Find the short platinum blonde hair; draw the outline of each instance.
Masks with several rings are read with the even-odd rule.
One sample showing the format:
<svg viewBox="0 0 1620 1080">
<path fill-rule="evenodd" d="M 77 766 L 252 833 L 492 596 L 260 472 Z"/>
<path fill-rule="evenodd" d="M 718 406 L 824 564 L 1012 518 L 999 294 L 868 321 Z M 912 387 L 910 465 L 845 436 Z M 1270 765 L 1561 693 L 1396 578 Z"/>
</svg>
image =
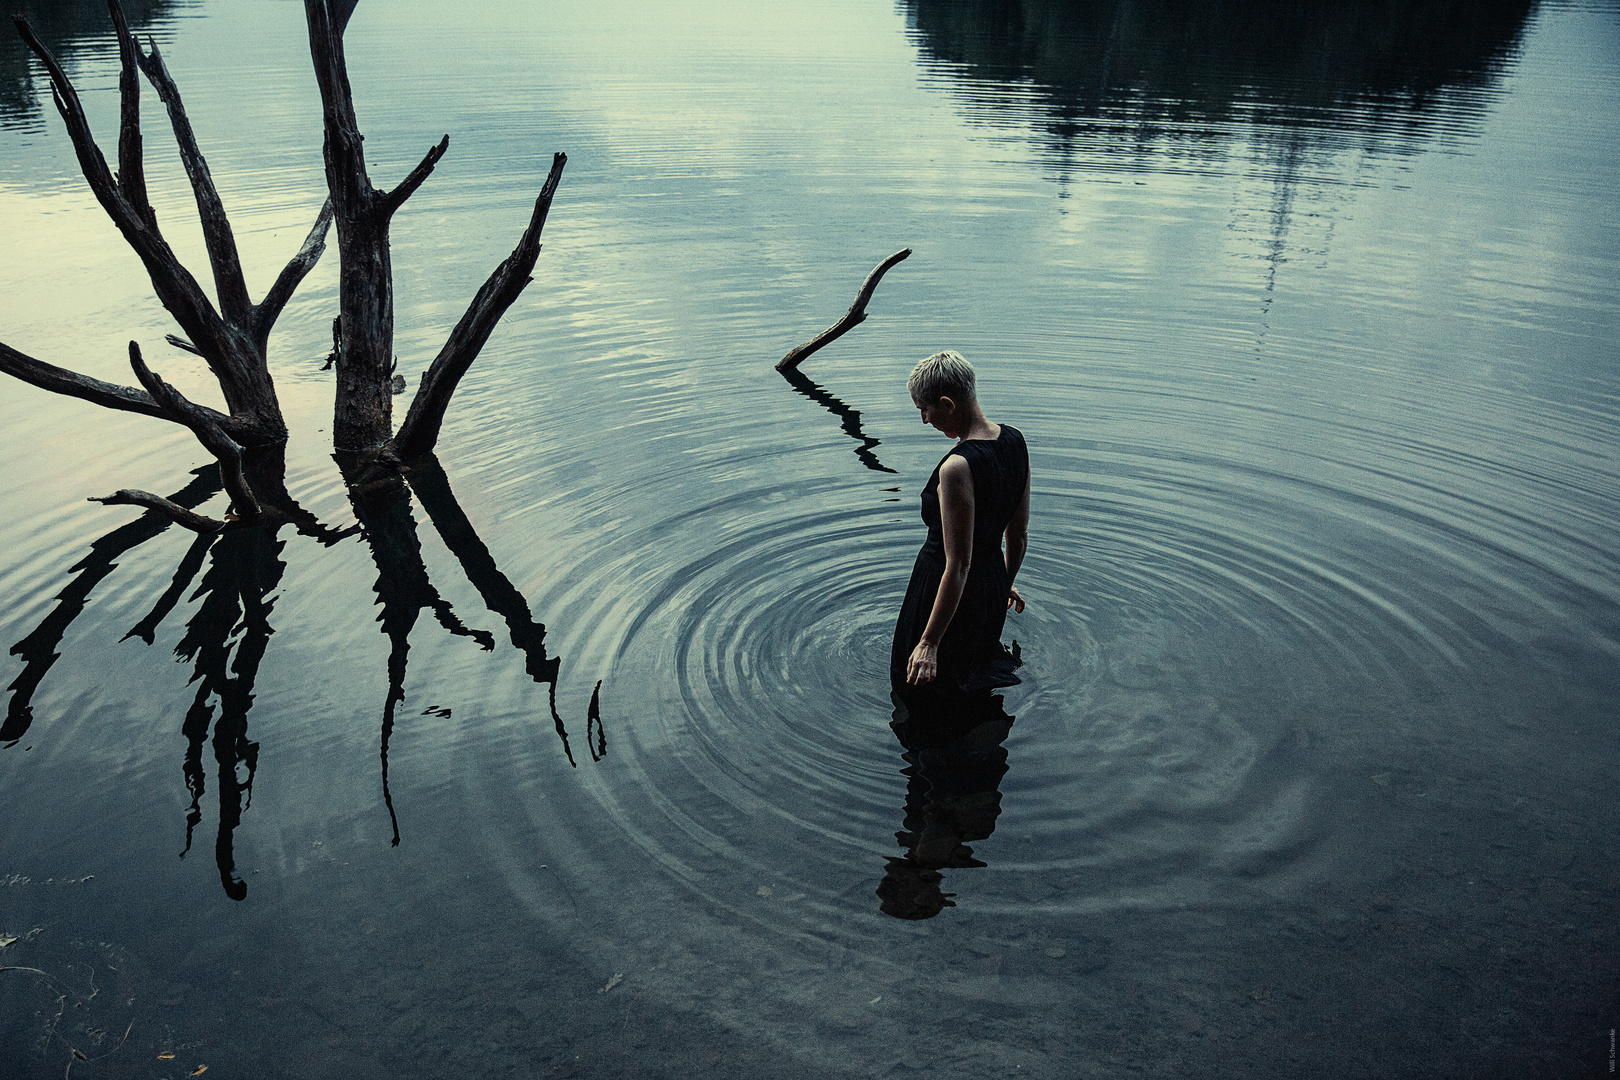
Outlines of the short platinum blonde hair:
<svg viewBox="0 0 1620 1080">
<path fill-rule="evenodd" d="M 949 396 L 959 404 L 974 400 L 976 395 L 976 376 L 973 366 L 958 352 L 947 350 L 932 355 L 917 363 L 907 381 L 908 390 L 915 401 L 921 404 L 936 405 L 941 397 Z"/>
</svg>

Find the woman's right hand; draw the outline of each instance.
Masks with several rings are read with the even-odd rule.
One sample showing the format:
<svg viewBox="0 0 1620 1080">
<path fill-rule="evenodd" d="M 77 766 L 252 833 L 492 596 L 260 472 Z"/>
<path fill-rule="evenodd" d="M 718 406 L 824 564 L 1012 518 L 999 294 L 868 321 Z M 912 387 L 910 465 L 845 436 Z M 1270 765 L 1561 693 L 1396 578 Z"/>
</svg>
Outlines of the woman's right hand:
<svg viewBox="0 0 1620 1080">
<path fill-rule="evenodd" d="M 909 657 L 906 678 L 908 684 L 917 685 L 932 681 L 937 673 L 937 646 L 920 641 Z"/>
<path fill-rule="evenodd" d="M 1007 604 L 1008 608 L 1012 609 L 1016 613 L 1020 613 L 1025 609 L 1026 603 L 1018 589 L 1014 586 L 1009 586 L 1009 594 Z"/>
</svg>

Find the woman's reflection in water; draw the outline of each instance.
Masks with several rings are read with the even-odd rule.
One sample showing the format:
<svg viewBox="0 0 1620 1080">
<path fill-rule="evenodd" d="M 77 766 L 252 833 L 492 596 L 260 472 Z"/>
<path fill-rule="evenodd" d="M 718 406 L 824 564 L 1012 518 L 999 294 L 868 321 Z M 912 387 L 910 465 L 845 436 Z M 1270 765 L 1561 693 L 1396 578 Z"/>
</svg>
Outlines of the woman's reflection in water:
<svg viewBox="0 0 1620 1080">
<path fill-rule="evenodd" d="M 967 844 L 990 837 L 1000 812 L 999 782 L 1007 770 L 1007 753 L 1003 744 L 1013 723 L 1000 694 L 947 692 L 930 683 L 915 687 L 898 682 L 893 685 L 894 717 L 891 725 L 904 749 L 908 782 L 903 829 L 895 834 L 906 854 L 888 858 L 886 872 L 876 891 L 884 914 L 911 920 L 928 919 L 955 905 L 951 893 L 942 892 L 943 870 L 986 866 Z"/>
</svg>

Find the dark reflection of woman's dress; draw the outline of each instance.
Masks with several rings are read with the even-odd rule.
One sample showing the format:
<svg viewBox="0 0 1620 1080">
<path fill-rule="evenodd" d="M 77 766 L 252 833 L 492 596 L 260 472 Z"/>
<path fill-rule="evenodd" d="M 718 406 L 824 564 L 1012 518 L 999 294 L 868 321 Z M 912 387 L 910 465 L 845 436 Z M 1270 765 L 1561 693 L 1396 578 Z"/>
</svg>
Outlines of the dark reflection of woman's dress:
<svg viewBox="0 0 1620 1080">
<path fill-rule="evenodd" d="M 911 687 L 901 683 L 893 687 L 894 717 L 891 725 L 903 747 L 908 779 L 904 826 L 895 836 L 906 854 L 888 858 L 886 872 L 876 891 L 884 914 L 911 920 L 928 919 L 956 903 L 942 890 L 943 870 L 986 866 L 967 844 L 990 837 L 1000 812 L 999 782 L 1007 770 L 1005 741 L 1015 718 L 1006 713 L 1002 696 L 986 692 L 971 694 L 943 692 L 932 686 Z"/>
</svg>

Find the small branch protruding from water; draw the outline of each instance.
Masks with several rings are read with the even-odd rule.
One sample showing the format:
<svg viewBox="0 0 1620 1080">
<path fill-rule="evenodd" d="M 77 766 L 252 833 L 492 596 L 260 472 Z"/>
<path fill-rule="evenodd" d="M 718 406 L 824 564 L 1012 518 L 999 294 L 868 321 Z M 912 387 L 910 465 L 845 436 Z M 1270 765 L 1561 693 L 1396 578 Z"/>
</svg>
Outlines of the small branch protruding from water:
<svg viewBox="0 0 1620 1080">
<path fill-rule="evenodd" d="M 121 489 L 107 496 L 92 497 L 87 500 L 107 505 L 127 505 L 140 506 L 156 512 L 168 518 L 175 523 L 200 534 L 217 532 L 224 528 L 225 523 L 190 510 L 166 498 L 144 491 L 132 489 Z"/>
<path fill-rule="evenodd" d="M 774 367 L 779 372 L 785 372 L 795 369 L 801 362 L 820 349 L 835 340 L 866 319 L 866 308 L 883 276 L 892 267 L 912 254 L 911 248 L 906 248 L 885 259 L 865 279 L 853 303 L 843 317 L 830 327 L 807 342 L 789 351 Z"/>
</svg>

